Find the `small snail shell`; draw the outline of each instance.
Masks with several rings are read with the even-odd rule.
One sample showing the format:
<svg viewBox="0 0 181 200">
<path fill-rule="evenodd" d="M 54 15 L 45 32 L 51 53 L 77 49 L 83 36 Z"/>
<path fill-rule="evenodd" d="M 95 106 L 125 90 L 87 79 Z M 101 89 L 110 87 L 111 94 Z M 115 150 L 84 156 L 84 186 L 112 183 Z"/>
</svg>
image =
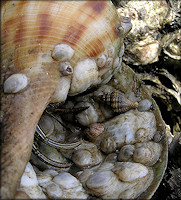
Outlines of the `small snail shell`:
<svg viewBox="0 0 181 200">
<path fill-rule="evenodd" d="M 134 101 L 132 101 L 126 98 L 124 94 L 117 90 L 115 90 L 112 92 L 104 94 L 97 98 L 104 102 L 108 105 L 110 105 L 112 108 L 114 112 L 125 112 L 131 109 L 136 108 L 138 107 L 138 103 Z"/>
<path fill-rule="evenodd" d="M 102 135 L 104 130 L 104 124 L 102 123 L 103 124 L 99 123 L 94 123 L 89 126 L 91 127 L 85 130 L 85 131 L 88 137 L 93 140 Z"/>
</svg>

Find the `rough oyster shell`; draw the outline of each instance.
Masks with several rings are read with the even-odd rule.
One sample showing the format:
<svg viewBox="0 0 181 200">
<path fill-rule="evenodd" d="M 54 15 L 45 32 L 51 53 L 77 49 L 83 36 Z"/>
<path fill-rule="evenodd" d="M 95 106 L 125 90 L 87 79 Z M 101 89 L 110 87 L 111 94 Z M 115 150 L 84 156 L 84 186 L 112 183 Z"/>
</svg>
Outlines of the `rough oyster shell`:
<svg viewBox="0 0 181 200">
<path fill-rule="evenodd" d="M 180 12 L 179 14 L 180 7 L 180 3 L 177 1 L 163 1 L 118 1 L 118 11 L 121 15 L 125 16 L 130 17 L 133 25 L 132 29 L 126 38 L 125 53 L 123 60 L 129 64 L 140 65 L 138 64 L 144 65 L 156 62 L 157 61 L 162 49 L 170 57 L 176 59 L 180 59 L 179 51 L 180 49 L 179 41 L 173 41 L 168 44 L 168 40 L 173 40 L 173 37 L 176 37 L 176 33 L 180 27 Z"/>
</svg>

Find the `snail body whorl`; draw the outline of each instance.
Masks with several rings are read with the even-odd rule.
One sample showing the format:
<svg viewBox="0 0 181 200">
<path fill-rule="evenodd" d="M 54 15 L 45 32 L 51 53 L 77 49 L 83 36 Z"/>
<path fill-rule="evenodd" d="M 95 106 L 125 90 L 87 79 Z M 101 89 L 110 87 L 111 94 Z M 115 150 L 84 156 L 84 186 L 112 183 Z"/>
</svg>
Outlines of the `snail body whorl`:
<svg viewBox="0 0 181 200">
<path fill-rule="evenodd" d="M 50 102 L 62 102 L 66 100 L 67 94 L 74 95 L 84 91 L 90 87 L 96 85 L 109 81 L 111 77 L 120 66 L 122 61 L 119 55 L 119 51 L 123 44 L 123 38 L 116 28 L 121 22 L 114 7 L 111 2 L 107 1 L 8 1 L 2 3 L 1 9 L 2 35 L 1 33 L 2 49 L 2 63 L 1 70 L 2 74 L 1 83 L 3 87 L 2 98 L 3 134 L 2 139 L 1 164 L 1 192 L 2 198 L 13 198 L 20 178 L 30 157 L 33 141 L 35 129 L 41 115 Z M 107 75 L 108 71 L 111 74 Z"/>
</svg>

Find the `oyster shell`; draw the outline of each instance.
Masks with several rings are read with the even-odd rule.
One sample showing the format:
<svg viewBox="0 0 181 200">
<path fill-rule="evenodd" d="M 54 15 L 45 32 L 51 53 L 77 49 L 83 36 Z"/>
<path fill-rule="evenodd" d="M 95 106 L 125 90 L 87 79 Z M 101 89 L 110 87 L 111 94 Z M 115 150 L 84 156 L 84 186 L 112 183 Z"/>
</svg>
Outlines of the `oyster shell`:
<svg viewBox="0 0 181 200">
<path fill-rule="evenodd" d="M 168 56 L 172 58 L 177 60 L 181 60 L 181 29 L 179 29 L 172 33 L 165 34 L 162 39 L 163 47 L 163 52 Z"/>
<path fill-rule="evenodd" d="M 173 38 L 180 37 L 174 32 L 178 32 L 178 29 L 180 29 L 180 16 L 179 12 L 180 8 L 180 2 L 171 0 L 169 1 L 163 0 L 165 1 L 117 1 L 118 10 L 119 14 L 125 16 L 130 17 L 133 25 L 132 29 L 126 38 L 125 53 L 123 60 L 127 62 L 127 64 L 144 65 L 156 62 L 159 58 L 162 49 L 169 57 L 176 59 L 180 59 L 180 48 L 179 41 Z"/>
</svg>

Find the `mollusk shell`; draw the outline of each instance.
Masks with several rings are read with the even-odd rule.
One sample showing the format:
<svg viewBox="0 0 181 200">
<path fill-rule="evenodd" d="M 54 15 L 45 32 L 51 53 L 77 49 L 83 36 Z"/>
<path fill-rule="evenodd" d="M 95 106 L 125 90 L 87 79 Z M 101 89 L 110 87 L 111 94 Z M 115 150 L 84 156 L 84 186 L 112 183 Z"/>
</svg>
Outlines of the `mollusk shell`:
<svg viewBox="0 0 181 200">
<path fill-rule="evenodd" d="M 123 115 L 121 114 L 103 123 L 104 129 L 102 129 L 102 131 L 99 135 L 95 134 L 92 130 L 86 132 L 88 133 L 91 140 L 96 139 L 94 140 L 99 139 L 100 143 L 101 150 L 107 153 L 110 153 L 114 151 L 125 144 L 133 144 L 139 142 L 146 142 L 152 139 L 153 139 L 154 135 L 156 131 L 156 122 L 154 114 L 150 112 L 140 112 L 136 110 L 130 110 Z M 94 128 L 93 124 L 92 126 L 91 124 L 90 128 Z"/>
<path fill-rule="evenodd" d="M 101 100 L 111 106 L 114 112 L 125 112 L 133 108 L 137 108 L 138 107 L 138 103 L 134 101 L 132 101 L 126 98 L 124 94 L 117 90 L 112 91 L 114 92 L 103 94 L 100 98 Z"/>
<path fill-rule="evenodd" d="M 126 145 L 121 148 L 120 152 L 118 157 L 119 161 L 132 161 L 143 164 L 149 166 L 153 166 L 158 160 L 161 154 L 162 149 L 162 145 L 158 143 L 152 142 L 148 142 L 144 143 L 137 143 L 134 145 Z"/>
<path fill-rule="evenodd" d="M 153 179 L 153 173 L 152 169 L 150 169 L 141 164 L 137 163 L 125 162 L 116 162 L 114 163 L 104 162 L 99 168 L 94 171 L 90 170 L 85 170 L 81 173 L 78 176 L 78 177 L 80 181 L 83 185 L 89 191 L 93 194 L 104 199 L 132 199 L 138 197 L 140 193 L 147 189 L 149 185 Z"/>
<path fill-rule="evenodd" d="M 84 141 L 82 144 L 75 148 L 74 152 L 73 150 L 72 160 L 77 166 L 82 167 L 88 167 L 97 165 L 102 162 L 103 158 L 102 154 L 101 153 L 98 149 L 96 145 L 92 143 Z"/>
<path fill-rule="evenodd" d="M 10 76 L 17 74 L 21 74 L 27 77 L 28 83 L 19 88 L 15 88 L 15 93 L 2 94 L 3 137 L 1 157 L 2 176 L 1 180 L 2 198 L 13 198 L 18 182 L 30 157 L 34 133 L 36 125 L 43 111 L 50 102 L 65 101 L 68 93 L 72 95 L 82 92 L 91 86 L 99 84 L 107 78 L 103 76 L 107 71 L 112 70 L 107 80 L 108 81 L 112 75 L 113 68 L 118 66 L 107 64 L 100 69 L 97 65 L 97 57 L 108 52 L 110 58 L 114 61 L 118 56 L 119 49 L 123 44 L 123 38 L 118 35 L 116 27 L 121 22 L 112 3 L 108 1 L 10 1 L 2 3 L 1 12 L 2 32 L 1 36 L 2 48 L 2 73 L 1 84 L 4 85 Z M 67 68 L 60 69 L 61 62 L 69 62 L 73 70 L 70 74 L 65 73 Z M 115 50 L 110 52 L 110 47 Z"/>
<path fill-rule="evenodd" d="M 160 33 L 165 24 L 169 23 L 171 24 L 174 20 L 172 12 L 169 4 L 166 0 L 162 1 L 155 1 L 120 1 L 119 4 L 122 5 L 118 10 L 118 13 L 121 15 L 130 17 L 132 22 L 132 29 L 128 35 L 125 47 L 126 47 L 125 54 L 123 60 L 130 64 L 139 65 L 139 64 L 144 65 L 152 63 L 158 61 L 162 46 L 162 42 L 160 41 L 161 37 L 159 37 Z"/>
</svg>

